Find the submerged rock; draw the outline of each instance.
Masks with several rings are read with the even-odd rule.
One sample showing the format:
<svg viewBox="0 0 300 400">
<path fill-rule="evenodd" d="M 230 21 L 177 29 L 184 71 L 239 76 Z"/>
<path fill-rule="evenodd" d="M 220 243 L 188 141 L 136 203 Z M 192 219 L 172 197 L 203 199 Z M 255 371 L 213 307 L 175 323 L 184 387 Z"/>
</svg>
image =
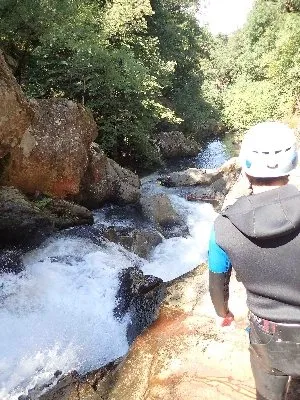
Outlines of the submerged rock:
<svg viewBox="0 0 300 400">
<path fill-rule="evenodd" d="M 189 234 L 189 230 L 186 224 L 183 219 L 176 211 L 171 202 L 169 198 L 166 194 L 159 194 L 151 196 L 143 196 L 140 201 L 144 215 L 151 221 L 159 232 L 166 238 L 177 237 L 182 236 L 184 237 Z"/>
<path fill-rule="evenodd" d="M 170 227 L 176 225 L 181 225 L 183 222 L 181 218 L 175 210 L 171 203 L 171 202 L 168 196 L 164 194 L 160 194 L 147 197 L 145 196 L 141 198 L 141 203 L 144 214 L 152 221 L 158 225 L 162 227 Z"/>
<path fill-rule="evenodd" d="M 21 249 L 15 248 L 11 248 L 13 249 L 4 249 L 0 250 L 0 273 L 16 273 L 16 274 L 22 271 L 24 267 L 23 264 L 22 257 L 23 253 Z"/>
</svg>

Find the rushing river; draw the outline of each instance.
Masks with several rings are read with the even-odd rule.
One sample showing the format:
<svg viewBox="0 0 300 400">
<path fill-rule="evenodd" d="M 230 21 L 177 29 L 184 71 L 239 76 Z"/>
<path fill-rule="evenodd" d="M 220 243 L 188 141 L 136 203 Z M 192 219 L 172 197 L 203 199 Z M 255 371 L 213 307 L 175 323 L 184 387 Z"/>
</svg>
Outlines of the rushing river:
<svg viewBox="0 0 300 400">
<path fill-rule="evenodd" d="M 65 373 L 75 369 L 80 373 L 97 368 L 126 353 L 128 347 L 126 336 L 127 318 L 120 323 L 112 316 L 119 282 L 118 275 L 121 270 L 138 263 L 146 274 L 150 274 L 160 277 L 166 281 L 185 273 L 206 259 L 208 238 L 212 223 L 216 215 L 210 204 L 187 202 L 180 189 L 165 188 L 157 184 L 157 173 L 142 179 L 142 190 L 149 195 L 160 192 L 167 193 L 177 211 L 185 220 L 189 228 L 189 236 L 166 239 L 154 250 L 149 261 L 141 259 L 117 245 L 109 242 L 96 242 L 88 238 L 75 237 L 62 233 L 49 239 L 39 248 L 24 255 L 25 270 L 17 275 L 7 273 L 0 276 L 0 400 L 16 400 L 21 394 L 27 394 L 28 389 L 49 380 L 58 369 Z M 177 165 L 177 169 L 190 166 L 209 167 L 216 167 L 222 164 L 229 156 L 221 142 L 215 141 L 210 144 L 195 158 L 183 161 Z M 113 224 L 121 226 L 128 226 L 136 224 L 130 215 L 111 218 L 105 208 L 95 213 L 95 224 Z"/>
</svg>

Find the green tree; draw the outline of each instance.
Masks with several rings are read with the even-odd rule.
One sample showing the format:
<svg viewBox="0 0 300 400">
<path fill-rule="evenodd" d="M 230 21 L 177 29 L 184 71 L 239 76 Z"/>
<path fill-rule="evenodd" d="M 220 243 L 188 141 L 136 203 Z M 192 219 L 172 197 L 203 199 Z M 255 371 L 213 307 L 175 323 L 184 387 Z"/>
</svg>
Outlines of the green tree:
<svg viewBox="0 0 300 400">
<path fill-rule="evenodd" d="M 198 26 L 195 15 L 196 0 L 6 0 L 2 0 L 0 7 L 0 43 L 9 59 L 14 60 L 16 76 L 28 94 L 34 97 L 67 97 L 83 103 L 92 110 L 99 127 L 98 141 L 107 153 L 122 164 L 150 166 L 160 161 L 155 145 L 155 132 L 167 124 L 169 128 L 181 127 L 188 133 L 200 131 L 212 115 L 211 108 L 201 89 L 203 81 L 201 61 L 207 58 L 210 36 Z"/>
<path fill-rule="evenodd" d="M 299 112 L 299 101 L 300 51 L 299 42 L 300 32 L 299 28 L 300 22 L 299 1 L 269 0 L 256 0 L 254 7 L 244 27 L 226 40 L 217 39 L 212 52 L 214 67 L 208 78 L 211 87 L 213 82 L 219 82 L 217 98 L 222 109 L 222 120 L 230 129 L 243 130 L 257 122 L 268 119 L 291 119 L 294 114 Z"/>
</svg>

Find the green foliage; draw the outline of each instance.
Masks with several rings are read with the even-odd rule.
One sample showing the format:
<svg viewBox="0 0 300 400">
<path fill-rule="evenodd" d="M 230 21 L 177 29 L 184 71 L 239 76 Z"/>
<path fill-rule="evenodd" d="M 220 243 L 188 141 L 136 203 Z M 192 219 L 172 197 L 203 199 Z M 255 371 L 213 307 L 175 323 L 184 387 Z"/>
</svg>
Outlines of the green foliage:
<svg viewBox="0 0 300 400">
<path fill-rule="evenodd" d="M 201 60 L 208 58 L 209 35 L 198 26 L 195 16 L 197 1 L 193 0 L 11 0 L 2 0 L 0 7 L 0 43 L 8 56 L 14 57 L 16 76 L 28 95 L 39 98 L 48 97 L 67 97 L 83 103 L 92 110 L 99 127 L 99 136 L 97 140 L 108 154 L 119 162 L 133 166 L 150 166 L 159 162 L 154 143 L 154 133 L 161 125 L 170 128 L 180 127 L 190 134 L 203 128 L 214 113 L 201 90 L 203 79 Z"/>
<path fill-rule="evenodd" d="M 279 87 L 275 84 L 268 80 L 262 81 L 249 81 L 242 79 L 240 79 L 233 85 L 229 87 L 224 94 L 224 109 L 223 116 L 226 124 L 229 128 L 237 130 L 243 130 L 248 128 L 255 123 L 271 119 L 272 120 L 282 119 L 289 111 L 290 106 L 289 102 L 289 98 L 285 98 Z"/>
<path fill-rule="evenodd" d="M 33 204 L 41 210 L 42 210 L 46 209 L 48 205 L 52 204 L 53 200 L 49 197 L 46 197 L 42 198 L 43 199 L 33 201 Z"/>
<path fill-rule="evenodd" d="M 254 7 L 248 18 L 246 25 L 239 31 L 227 39 L 220 37 L 216 39 L 214 48 L 211 52 L 213 67 L 206 76 L 207 81 L 204 86 L 211 94 L 215 90 L 213 101 L 218 103 L 222 109 L 222 121 L 231 129 L 242 131 L 257 122 L 272 119 L 278 119 L 291 120 L 293 115 L 300 112 L 300 2 L 296 0 L 256 0 Z"/>
</svg>

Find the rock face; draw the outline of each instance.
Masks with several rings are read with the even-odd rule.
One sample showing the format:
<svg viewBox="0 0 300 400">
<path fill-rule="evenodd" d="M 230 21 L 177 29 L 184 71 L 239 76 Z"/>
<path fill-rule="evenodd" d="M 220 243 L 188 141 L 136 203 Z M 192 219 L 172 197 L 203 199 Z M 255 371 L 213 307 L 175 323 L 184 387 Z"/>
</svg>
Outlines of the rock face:
<svg viewBox="0 0 300 400">
<path fill-rule="evenodd" d="M 243 326 L 234 330 L 216 329 L 207 291 L 207 267 L 203 265 L 165 285 L 165 297 L 160 307 L 158 319 L 136 339 L 126 357 L 111 371 L 103 375 L 95 382 L 96 370 L 88 378 L 80 377 L 68 383 L 66 377 L 64 387 L 62 379 L 61 385 L 41 397 L 44 400 L 69 400 L 76 398 L 83 400 L 178 400 L 192 399 L 199 400 L 210 400 L 214 398 L 221 400 L 245 400 L 256 397 L 249 361 L 247 338 L 244 331 L 245 308 L 239 306 L 244 294 L 239 284 L 235 282 L 231 295 L 235 305 L 233 309 L 237 318 L 237 323 Z"/>
<path fill-rule="evenodd" d="M 97 208 L 102 205 L 105 201 L 112 200 L 124 203 L 133 203 L 139 200 L 140 194 L 140 181 L 137 175 L 126 169 L 121 167 L 117 163 L 105 156 L 105 155 L 98 145 L 94 143 L 91 150 L 89 164 L 82 183 L 80 193 L 76 198 L 76 200 L 90 208 Z"/>
<path fill-rule="evenodd" d="M 11 72 L 5 62 L 2 52 L 0 50 L 0 96 L 1 100 L 0 113 L 0 158 L 4 157 L 7 154 L 18 144 L 31 122 L 33 116 L 33 112 Z"/>
<path fill-rule="evenodd" d="M 107 369 L 101 368 L 82 377 L 73 373 L 61 379 L 57 386 L 41 396 L 40 400 L 185 400 L 247 400 L 256 398 L 254 384 L 250 366 L 248 348 L 248 338 L 244 329 L 247 325 L 247 310 L 245 302 L 245 291 L 242 285 L 232 277 L 231 286 L 230 309 L 234 312 L 236 324 L 235 328 L 216 328 L 212 306 L 207 290 L 207 267 L 203 265 L 166 284 L 166 296 L 160 307 L 158 319 L 136 339 L 126 357 L 108 365 Z M 299 400 L 299 382 L 293 380 L 286 400 Z"/>
<path fill-rule="evenodd" d="M 194 140 L 190 138 L 186 138 L 182 132 L 178 131 L 171 132 L 162 132 L 159 134 L 157 143 L 163 158 L 172 158 L 188 156 L 195 156 L 200 152 L 200 147 L 198 143 Z"/>
<path fill-rule="evenodd" d="M 5 183 L 16 187 L 27 193 L 41 192 L 53 197 L 62 198 L 79 193 L 80 184 L 88 164 L 88 154 L 91 143 L 97 137 L 97 130 L 95 122 L 91 114 L 86 111 L 82 106 L 67 100 L 51 99 L 31 102 L 34 110 L 34 117 L 31 127 L 23 136 L 19 146 L 15 147 L 11 153 L 11 157 L 4 176 Z"/>
</svg>

